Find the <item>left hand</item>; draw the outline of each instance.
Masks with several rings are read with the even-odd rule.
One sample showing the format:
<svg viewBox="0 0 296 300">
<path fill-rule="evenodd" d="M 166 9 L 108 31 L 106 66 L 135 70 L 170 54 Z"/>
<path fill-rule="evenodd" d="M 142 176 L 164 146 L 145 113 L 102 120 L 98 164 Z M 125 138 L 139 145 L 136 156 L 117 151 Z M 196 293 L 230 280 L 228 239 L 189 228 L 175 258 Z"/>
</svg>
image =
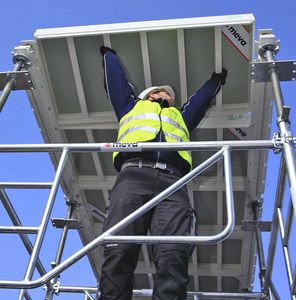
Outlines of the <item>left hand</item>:
<svg viewBox="0 0 296 300">
<path fill-rule="evenodd" d="M 223 85 L 225 84 L 227 75 L 228 73 L 226 69 L 224 68 L 222 68 L 222 72 L 220 73 L 218 73 L 214 72 L 211 77 L 212 78 L 218 79 L 221 83 Z"/>
<path fill-rule="evenodd" d="M 109 47 L 107 47 L 103 45 L 100 47 L 100 52 L 102 56 L 106 53 L 109 52 L 110 52 L 116 55 L 116 51 L 113 49 Z"/>
</svg>

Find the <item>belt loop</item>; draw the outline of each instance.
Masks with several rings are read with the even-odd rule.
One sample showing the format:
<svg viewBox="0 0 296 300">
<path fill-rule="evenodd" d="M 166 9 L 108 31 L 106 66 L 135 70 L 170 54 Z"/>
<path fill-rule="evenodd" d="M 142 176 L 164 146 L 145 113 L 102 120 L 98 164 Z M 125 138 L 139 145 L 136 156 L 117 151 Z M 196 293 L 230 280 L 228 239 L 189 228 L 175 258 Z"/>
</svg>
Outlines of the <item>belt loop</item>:
<svg viewBox="0 0 296 300">
<path fill-rule="evenodd" d="M 139 160 L 139 168 L 142 168 L 143 166 L 143 161 L 141 160 Z"/>
</svg>

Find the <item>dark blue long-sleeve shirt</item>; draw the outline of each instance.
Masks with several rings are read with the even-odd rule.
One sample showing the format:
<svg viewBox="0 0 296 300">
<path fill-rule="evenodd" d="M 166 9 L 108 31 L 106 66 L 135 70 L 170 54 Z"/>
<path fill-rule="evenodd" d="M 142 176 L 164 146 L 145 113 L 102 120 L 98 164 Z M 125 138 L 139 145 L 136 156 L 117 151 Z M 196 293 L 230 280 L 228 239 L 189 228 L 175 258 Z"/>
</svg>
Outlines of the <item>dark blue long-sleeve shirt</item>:
<svg viewBox="0 0 296 300">
<path fill-rule="evenodd" d="M 124 70 L 117 56 L 111 52 L 107 52 L 104 56 L 103 62 L 105 75 L 105 86 L 108 96 L 116 115 L 119 120 L 126 114 L 133 109 L 137 100 L 134 94 L 134 90 L 132 84 L 128 81 Z M 189 132 L 192 132 L 198 125 L 213 102 L 214 99 L 221 86 L 220 80 L 216 77 L 212 77 L 198 90 L 194 93 L 180 109 L 183 118 Z M 184 166 L 182 161 L 178 156 L 176 152 L 162 152 L 157 157 L 158 161 L 169 163 L 174 165 L 180 169 L 182 173 L 186 173 L 188 170 L 188 166 Z M 117 157 L 115 163 L 116 170 L 120 170 L 122 163 L 126 160 L 136 156 L 138 157 L 156 160 L 156 154 L 154 153 L 125 153 L 121 152 Z M 156 139 L 156 141 L 161 141 L 162 139 L 161 136 Z"/>
</svg>

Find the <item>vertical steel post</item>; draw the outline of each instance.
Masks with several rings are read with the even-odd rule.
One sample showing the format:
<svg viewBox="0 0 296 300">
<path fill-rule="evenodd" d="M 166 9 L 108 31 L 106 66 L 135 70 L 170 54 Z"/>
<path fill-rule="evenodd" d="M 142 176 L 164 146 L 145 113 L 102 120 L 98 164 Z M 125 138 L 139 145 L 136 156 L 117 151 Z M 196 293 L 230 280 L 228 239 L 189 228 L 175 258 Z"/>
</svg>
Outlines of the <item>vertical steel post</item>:
<svg viewBox="0 0 296 300">
<path fill-rule="evenodd" d="M 261 231 L 259 227 L 259 223 L 257 222 L 255 230 L 256 242 L 258 256 L 259 270 L 260 268 L 259 275 L 260 283 L 261 287 L 261 291 L 266 295 L 267 299 L 272 299 L 270 293 L 270 289 L 268 283 L 266 282 L 265 275 L 266 272 L 265 261 L 263 246 Z M 252 208 L 254 216 L 254 221 L 258 221 L 259 219 L 259 211 L 261 207 L 261 202 L 257 201 L 253 201 Z"/>
<path fill-rule="evenodd" d="M 0 112 L 1 112 L 4 106 L 11 91 L 14 87 L 15 84 L 15 80 L 12 78 L 10 78 L 6 84 L 0 97 Z M 25 64 L 26 64 L 26 61 L 22 60 L 18 60 L 15 65 L 13 69 L 13 71 L 20 71 Z"/>
<path fill-rule="evenodd" d="M 296 300 L 296 296 L 292 296 L 293 291 L 292 290 L 293 279 L 290 256 L 288 246 L 284 244 L 285 237 L 286 233 L 285 233 L 283 217 L 282 215 L 281 208 L 278 208 L 277 211 L 278 215 L 278 219 L 280 232 L 282 244 L 284 259 L 286 267 L 287 274 L 290 290 L 291 294 L 291 298 L 292 300 Z"/>
<path fill-rule="evenodd" d="M 284 160 L 283 155 L 282 155 L 280 163 L 278 179 L 277 180 L 277 187 L 276 191 L 275 202 L 273 210 L 272 225 L 271 234 L 269 242 L 268 254 L 266 268 L 266 281 L 268 281 L 272 276 L 273 267 L 275 255 L 278 236 L 279 224 L 277 209 L 282 207 L 284 194 L 284 190 L 286 174 L 286 166 Z"/>
<path fill-rule="evenodd" d="M 275 99 L 277 117 L 278 115 L 277 124 L 279 129 L 280 137 L 283 143 L 283 154 L 287 171 L 287 175 L 290 189 L 291 200 L 295 218 L 296 216 L 296 162 L 294 146 L 293 137 L 290 127 L 289 114 L 289 110 L 285 107 L 279 78 L 274 60 L 279 48 L 279 42 L 275 40 L 274 35 L 265 35 L 260 36 L 260 45 L 259 55 L 266 61 L 271 64 L 269 70 L 270 79 Z M 282 239 L 282 243 L 287 272 L 288 272 L 288 278 L 290 287 L 291 299 L 295 299 L 296 297 L 292 295 L 293 291 L 289 256 L 288 249 L 284 244 L 285 235 L 281 212 L 281 208 L 277 208 L 278 220 Z"/>
<path fill-rule="evenodd" d="M 64 170 L 65 164 L 68 156 L 69 150 L 68 148 L 64 148 L 62 153 L 56 173 L 53 183 L 52 188 L 49 195 L 47 203 L 38 233 L 35 242 L 34 247 L 30 259 L 25 276 L 24 280 L 27 281 L 31 280 L 40 250 L 45 234 L 54 202 L 58 189 L 63 170 Z M 18 300 L 22 300 L 24 295 L 25 290 L 21 290 Z"/>
<path fill-rule="evenodd" d="M 290 127 L 290 123 L 288 119 L 283 116 L 284 103 L 281 89 L 278 75 L 274 65 L 269 69 L 271 82 L 275 98 L 276 107 L 278 118 L 278 127 L 280 132 L 280 136 L 283 140 L 283 149 L 287 171 L 288 179 L 289 180 L 290 192 L 294 210 L 294 214 L 296 217 L 296 162 L 294 146 L 292 138 L 293 136 Z M 268 62 L 274 62 L 274 52 L 267 48 L 265 51 L 265 57 Z"/>
<path fill-rule="evenodd" d="M 69 227 L 67 223 L 65 223 L 65 225 L 63 228 L 61 236 L 59 243 L 55 260 L 52 264 L 52 267 L 55 267 L 60 264 L 62 257 L 69 228 L 67 227 Z M 68 208 L 67 212 L 66 219 L 71 219 L 73 214 L 73 203 L 71 203 L 68 199 L 67 202 Z M 47 300 L 52 300 L 53 298 L 54 292 L 53 288 L 47 290 L 45 298 Z M 60 276 L 56 276 L 51 282 L 51 286 L 52 288 L 55 283 L 56 284 L 59 277 Z"/>
</svg>

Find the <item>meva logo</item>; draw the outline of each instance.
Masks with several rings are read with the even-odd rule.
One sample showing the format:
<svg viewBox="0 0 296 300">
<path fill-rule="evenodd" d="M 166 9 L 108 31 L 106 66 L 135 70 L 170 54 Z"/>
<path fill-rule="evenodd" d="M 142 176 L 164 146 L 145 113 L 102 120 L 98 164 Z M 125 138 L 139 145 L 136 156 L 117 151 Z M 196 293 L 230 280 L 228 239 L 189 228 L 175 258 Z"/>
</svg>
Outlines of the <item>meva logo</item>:
<svg viewBox="0 0 296 300">
<path fill-rule="evenodd" d="M 109 143 L 105 144 L 105 147 L 125 147 L 127 148 L 138 147 L 138 143 L 134 142 L 129 142 L 123 143 L 117 142 L 115 143 Z"/>
<path fill-rule="evenodd" d="M 247 133 L 240 128 L 235 128 L 235 129 L 242 137 L 246 137 L 247 135 Z"/>
<path fill-rule="evenodd" d="M 227 27 L 229 32 L 233 35 L 242 46 L 245 46 L 247 43 L 240 34 L 236 31 L 234 27 L 227 25 L 225 26 Z"/>
</svg>

